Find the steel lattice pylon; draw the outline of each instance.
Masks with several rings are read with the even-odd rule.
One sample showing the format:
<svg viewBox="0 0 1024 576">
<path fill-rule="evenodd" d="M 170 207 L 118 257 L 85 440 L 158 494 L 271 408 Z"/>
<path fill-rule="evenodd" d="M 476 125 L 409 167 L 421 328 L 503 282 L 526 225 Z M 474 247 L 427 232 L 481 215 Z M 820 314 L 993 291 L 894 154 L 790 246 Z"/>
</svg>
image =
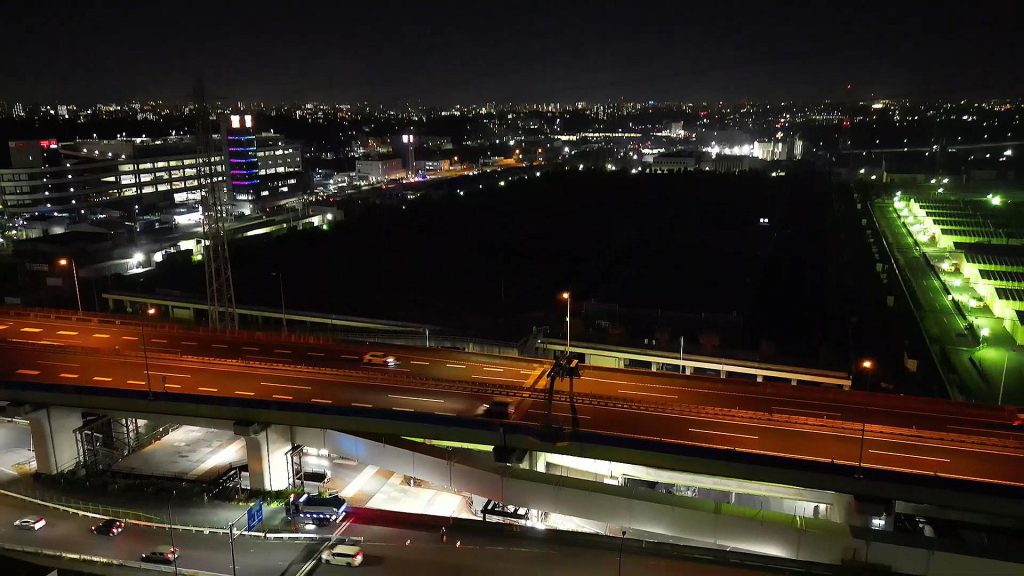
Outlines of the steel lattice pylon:
<svg viewBox="0 0 1024 576">
<path fill-rule="evenodd" d="M 211 161 L 214 156 L 210 123 L 210 112 L 206 99 L 204 84 L 201 79 L 196 82 L 194 97 L 196 121 L 197 172 L 201 187 L 200 200 L 203 228 L 203 255 L 210 328 L 237 329 L 237 319 L 227 239 L 225 228 L 226 218 L 223 189 L 219 187 L 213 175 L 213 165 Z"/>
</svg>

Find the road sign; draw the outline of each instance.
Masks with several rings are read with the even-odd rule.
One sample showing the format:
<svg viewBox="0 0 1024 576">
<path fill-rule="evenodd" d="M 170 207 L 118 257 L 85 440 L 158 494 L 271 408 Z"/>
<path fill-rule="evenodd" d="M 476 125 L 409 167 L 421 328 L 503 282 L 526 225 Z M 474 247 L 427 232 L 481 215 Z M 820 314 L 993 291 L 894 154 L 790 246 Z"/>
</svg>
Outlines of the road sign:
<svg viewBox="0 0 1024 576">
<path fill-rule="evenodd" d="M 246 511 L 247 521 L 246 531 L 251 531 L 263 521 L 263 505 L 262 498 L 252 505 Z"/>
</svg>

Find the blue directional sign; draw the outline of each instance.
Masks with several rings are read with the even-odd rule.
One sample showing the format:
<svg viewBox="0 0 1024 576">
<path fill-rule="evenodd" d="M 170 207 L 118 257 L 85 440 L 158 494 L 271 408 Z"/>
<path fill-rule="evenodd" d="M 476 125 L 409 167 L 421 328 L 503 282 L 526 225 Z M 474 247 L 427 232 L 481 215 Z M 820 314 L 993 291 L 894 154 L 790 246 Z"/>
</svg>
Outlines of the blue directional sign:
<svg viewBox="0 0 1024 576">
<path fill-rule="evenodd" d="M 247 521 L 246 531 L 251 531 L 263 521 L 263 505 L 262 498 L 259 498 L 256 503 L 255 503 L 248 508 L 246 513 Z"/>
</svg>

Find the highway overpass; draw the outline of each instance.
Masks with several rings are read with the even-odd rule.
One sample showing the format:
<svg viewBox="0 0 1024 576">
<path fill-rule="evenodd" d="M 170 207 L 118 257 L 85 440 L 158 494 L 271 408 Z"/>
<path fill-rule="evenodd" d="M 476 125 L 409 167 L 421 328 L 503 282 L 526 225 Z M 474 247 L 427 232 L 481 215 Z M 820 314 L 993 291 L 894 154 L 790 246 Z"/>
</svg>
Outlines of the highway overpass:
<svg viewBox="0 0 1024 576">
<path fill-rule="evenodd" d="M 934 504 L 950 504 L 999 513 L 1022 513 L 1019 496 L 1024 485 L 1024 433 L 1013 427 L 1014 409 L 848 391 L 797 387 L 787 384 L 585 366 L 570 398 L 566 381 L 559 381 L 550 417 L 545 393 L 547 363 L 537 359 L 470 354 L 457 351 L 249 333 L 226 334 L 148 323 L 129 317 L 40 312 L 3 308 L 0 312 L 0 398 L 32 421 L 39 471 L 52 473 L 74 465 L 78 456 L 72 433 L 81 423 L 81 410 L 231 420 L 246 439 L 255 486 L 269 489 L 282 486 L 274 455 L 289 445 L 288 435 L 274 428 L 292 426 L 475 442 L 505 448 L 504 454 L 536 450 L 708 474 Z M 510 399 L 516 410 L 508 421 L 479 417 L 480 408 L 496 398 Z M 392 353 L 401 361 L 397 367 L 366 366 L 360 360 L 368 350 Z"/>
</svg>

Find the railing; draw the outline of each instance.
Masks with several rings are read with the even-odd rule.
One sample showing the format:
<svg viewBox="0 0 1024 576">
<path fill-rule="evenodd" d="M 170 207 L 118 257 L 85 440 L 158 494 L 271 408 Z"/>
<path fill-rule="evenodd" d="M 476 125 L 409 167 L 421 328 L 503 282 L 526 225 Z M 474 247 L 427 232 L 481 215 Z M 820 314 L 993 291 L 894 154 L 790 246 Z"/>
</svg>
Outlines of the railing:
<svg viewBox="0 0 1024 576">
<path fill-rule="evenodd" d="M 219 573 L 190 569 L 136 561 L 122 560 L 34 547 L 18 545 L 0 542 L 0 549 L 28 554 L 34 556 L 52 557 L 64 560 L 76 561 L 85 563 L 129 567 L 140 571 L 145 570 L 156 572 L 173 573 L 185 576 L 227 576 Z"/>
</svg>

